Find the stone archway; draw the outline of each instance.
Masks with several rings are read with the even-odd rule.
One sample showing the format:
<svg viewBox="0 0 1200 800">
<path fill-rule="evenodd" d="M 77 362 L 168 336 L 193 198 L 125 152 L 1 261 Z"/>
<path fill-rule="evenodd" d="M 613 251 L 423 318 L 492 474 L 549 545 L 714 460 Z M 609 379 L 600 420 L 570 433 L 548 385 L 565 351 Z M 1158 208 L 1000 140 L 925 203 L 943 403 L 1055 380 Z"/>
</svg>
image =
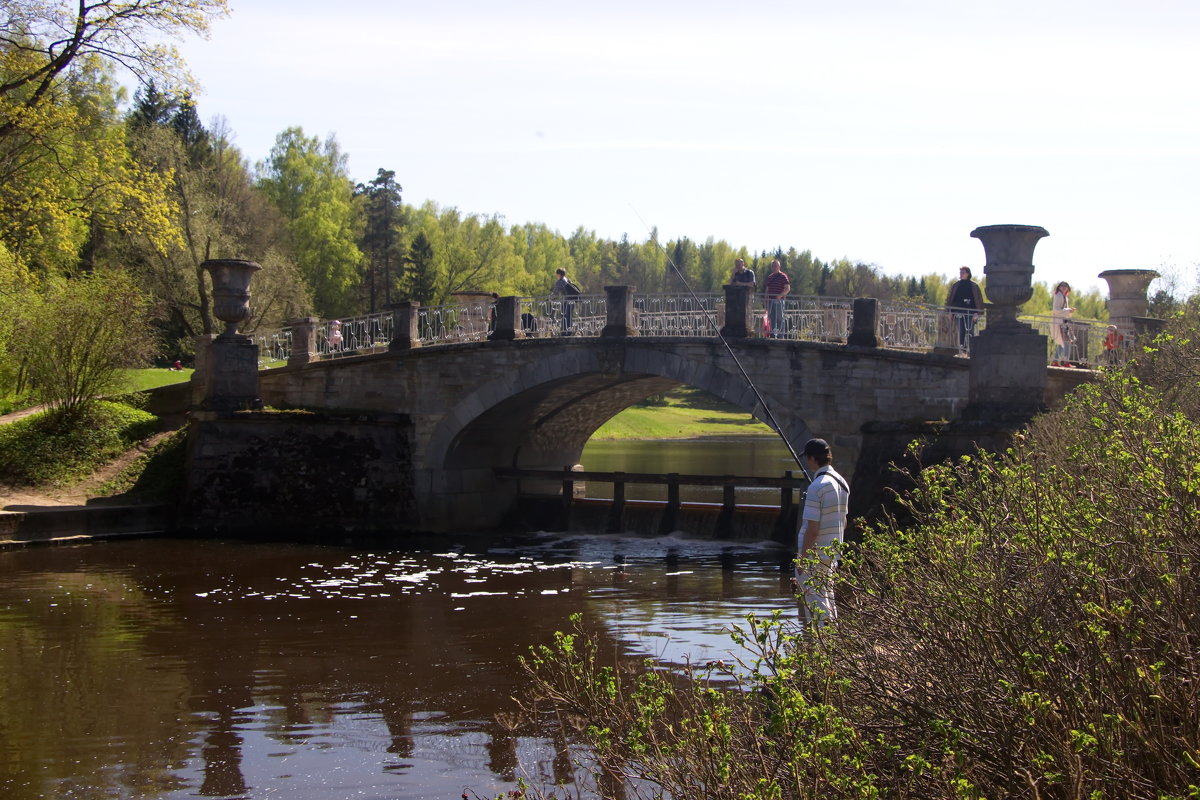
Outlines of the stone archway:
<svg viewBox="0 0 1200 800">
<path fill-rule="evenodd" d="M 622 344 L 619 352 L 563 353 L 484 384 L 448 411 L 431 436 L 425 452 L 425 467 L 436 469 L 476 469 L 484 465 L 556 468 L 576 463 L 593 432 L 617 413 L 649 396 L 682 384 L 697 387 L 768 422 L 760 398 L 741 375 L 710 359 L 703 362 L 654 347 Z M 783 403 L 762 394 L 793 448 L 810 436 L 808 424 Z"/>
</svg>

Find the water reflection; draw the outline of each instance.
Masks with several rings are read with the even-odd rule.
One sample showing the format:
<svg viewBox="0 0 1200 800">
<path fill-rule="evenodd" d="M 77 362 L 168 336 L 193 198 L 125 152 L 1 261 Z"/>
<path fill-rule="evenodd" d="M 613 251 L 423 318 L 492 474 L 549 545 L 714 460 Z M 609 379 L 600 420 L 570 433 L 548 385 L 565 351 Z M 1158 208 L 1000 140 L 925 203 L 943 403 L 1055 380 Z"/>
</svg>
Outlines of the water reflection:
<svg viewBox="0 0 1200 800">
<path fill-rule="evenodd" d="M 399 551 L 158 540 L 0 552 L 6 579 L 0 587 L 0 792 L 4 798 L 213 797 L 365 798 L 458 797 L 466 787 L 484 797 L 511 788 L 517 778 L 569 782 L 572 769 L 553 740 L 513 732 L 511 698 L 523 688 L 517 659 L 581 611 L 613 651 L 679 662 L 723 657 L 732 646 L 721 631 L 751 611 L 790 610 L 783 552 L 768 544 L 582 535 L 570 538 L 522 538 L 454 546 L 413 544 Z"/>
</svg>

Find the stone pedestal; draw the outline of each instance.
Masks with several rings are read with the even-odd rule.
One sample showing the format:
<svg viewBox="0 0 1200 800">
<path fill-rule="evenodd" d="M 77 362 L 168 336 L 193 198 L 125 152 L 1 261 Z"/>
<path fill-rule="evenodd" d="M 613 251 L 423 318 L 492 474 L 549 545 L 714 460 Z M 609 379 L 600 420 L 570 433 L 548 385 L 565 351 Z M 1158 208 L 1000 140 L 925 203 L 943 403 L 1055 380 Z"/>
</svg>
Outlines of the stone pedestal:
<svg viewBox="0 0 1200 800">
<path fill-rule="evenodd" d="M 1047 373 L 1047 338 L 1031 329 L 996 334 L 989 328 L 971 341 L 969 384 L 969 406 L 964 416 L 969 419 L 988 419 L 1027 418 L 1043 410 Z"/>
<path fill-rule="evenodd" d="M 487 338 L 491 341 L 510 341 L 520 338 L 524 338 L 520 325 L 520 305 L 519 298 L 515 296 L 505 296 L 495 300 L 493 310 L 494 326 Z"/>
<path fill-rule="evenodd" d="M 222 335 L 214 339 L 209 349 L 210 380 L 204 407 L 220 414 L 227 414 L 236 411 L 260 409 L 262 405 L 259 395 L 258 372 L 258 347 L 250 337 L 239 335 Z"/>
<path fill-rule="evenodd" d="M 1109 284 L 1109 322 L 1128 334 L 1135 330 L 1134 317 L 1146 317 L 1149 307 L 1147 292 L 1150 283 L 1160 275 L 1157 271 L 1145 269 L 1106 270 L 1098 275 Z"/>
<path fill-rule="evenodd" d="M 752 314 L 752 294 L 753 286 L 745 283 L 724 284 L 725 300 L 725 322 L 720 332 L 722 336 L 728 339 L 747 338 L 753 328 L 751 324 Z"/>
<path fill-rule="evenodd" d="M 847 344 L 855 346 L 870 347 L 878 347 L 879 343 L 877 333 L 879 300 L 873 298 L 858 298 L 853 300 L 853 308 L 852 329 L 847 339 Z"/>
<path fill-rule="evenodd" d="M 420 303 L 406 301 L 394 304 L 389 307 L 393 315 L 393 335 L 388 347 L 389 351 L 401 351 L 420 347 L 419 324 L 419 315 Z"/>
<path fill-rule="evenodd" d="M 606 324 L 600 335 L 607 338 L 634 337 L 638 335 L 633 302 L 634 287 L 626 285 L 604 286 L 606 297 Z"/>
<path fill-rule="evenodd" d="M 318 357 L 317 337 L 317 328 L 320 321 L 315 317 L 306 317 L 291 320 L 287 322 L 291 332 L 290 339 L 290 348 L 287 363 L 289 367 L 307 364 L 313 361 Z"/>
<path fill-rule="evenodd" d="M 1023 225 L 995 225 L 976 228 L 970 236 L 980 239 L 985 251 L 986 261 L 983 272 L 987 277 L 987 328 L 971 341 L 969 404 L 964 416 L 969 419 L 1019 419 L 1031 416 L 1044 408 L 1047 366 L 1047 338 L 1017 319 L 1018 308 L 1032 297 L 1033 251 L 1038 241 L 1049 234 L 1043 227 Z"/>
</svg>

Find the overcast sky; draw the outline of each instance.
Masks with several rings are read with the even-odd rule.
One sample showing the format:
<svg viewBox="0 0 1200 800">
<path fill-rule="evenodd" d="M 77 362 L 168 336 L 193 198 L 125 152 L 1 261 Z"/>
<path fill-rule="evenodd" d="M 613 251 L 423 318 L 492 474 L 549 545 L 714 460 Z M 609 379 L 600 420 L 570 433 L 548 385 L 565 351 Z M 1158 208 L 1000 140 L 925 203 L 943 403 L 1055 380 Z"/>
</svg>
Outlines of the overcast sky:
<svg viewBox="0 0 1200 800">
<path fill-rule="evenodd" d="M 278 133 L 293 125 L 322 138 L 334 133 L 358 182 L 372 179 L 379 167 L 395 170 L 406 203 L 433 202 L 469 213 L 498 214 L 509 224 L 541 222 L 566 235 L 581 226 L 607 238 L 645 239 L 655 225 L 662 239 L 715 237 L 755 251 L 794 246 L 827 260 L 846 257 L 876 264 L 889 274 L 956 276 L 958 265 L 983 266 L 983 247 L 968 234 L 980 224 L 1040 224 L 1051 234 L 1037 246 L 1035 279 L 1108 289 L 1096 276 L 1105 269 L 1148 268 L 1178 272 L 1190 283 L 1200 261 L 1200 6 L 1195 0 L 1006 0 L 875 0 L 762 2 L 546 1 L 420 3 L 409 0 L 231 0 L 231 18 L 215 21 L 209 41 L 185 41 L 180 48 L 204 90 L 198 101 L 202 119 L 224 116 L 250 162 L 265 159 Z"/>
</svg>

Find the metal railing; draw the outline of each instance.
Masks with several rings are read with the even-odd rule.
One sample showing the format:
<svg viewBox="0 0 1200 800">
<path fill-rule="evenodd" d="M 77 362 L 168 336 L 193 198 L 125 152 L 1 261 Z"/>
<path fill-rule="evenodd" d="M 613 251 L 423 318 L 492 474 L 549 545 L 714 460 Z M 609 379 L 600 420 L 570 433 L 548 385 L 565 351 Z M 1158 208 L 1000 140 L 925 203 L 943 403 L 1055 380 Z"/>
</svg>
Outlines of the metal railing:
<svg viewBox="0 0 1200 800">
<path fill-rule="evenodd" d="M 986 316 L 980 312 L 965 318 L 945 307 L 918 303 L 891 302 L 879 304 L 876 331 L 882 347 L 917 351 L 942 350 L 969 354 L 970 340 L 986 328 Z M 709 293 L 698 295 L 634 294 L 634 323 L 641 336 L 715 336 L 725 322 L 725 295 Z M 598 337 L 608 321 L 605 294 L 569 296 L 518 297 L 521 333 L 530 339 L 561 336 Z M 1047 362 L 1054 352 L 1053 326 L 1062 325 L 1068 343 L 1070 364 L 1088 367 L 1114 365 L 1128 359 L 1132 352 L 1133 331 L 1120 331 L 1106 343 L 1111 331 L 1107 322 L 1077 319 L 1058 320 L 1046 315 L 1024 315 L 1020 318 L 1048 337 Z M 782 301 L 782 325 L 771 331 L 775 338 L 844 344 L 853 326 L 853 299 L 791 295 Z M 495 306 L 490 302 L 419 307 L 417 324 L 419 340 L 423 346 L 483 341 L 495 327 Z M 393 337 L 394 314 L 389 311 L 338 320 L 322 320 L 317 327 L 317 356 L 329 359 L 384 350 Z M 291 330 L 287 329 L 253 336 L 260 350 L 260 367 L 286 361 L 291 353 Z M 751 336 L 763 336 L 768 307 L 760 294 L 752 302 Z"/>
<path fill-rule="evenodd" d="M 922 351 L 938 348 L 945 350 L 956 350 L 961 354 L 968 354 L 971 338 L 980 334 L 986 328 L 986 315 L 982 312 L 957 313 L 946 307 L 920 303 L 893 302 L 880 304 L 877 325 L 877 334 L 883 346 L 891 348 Z"/>
<path fill-rule="evenodd" d="M 393 317 L 391 312 L 378 312 L 373 314 L 336 320 L 322 321 L 317 330 L 317 351 L 320 355 L 334 358 L 350 355 L 358 355 L 385 348 L 392 338 Z"/>
<path fill-rule="evenodd" d="M 495 322 L 492 303 L 472 303 L 437 306 L 420 307 L 418 313 L 418 337 L 422 345 L 430 345 L 482 341 L 486 339 Z"/>
<path fill-rule="evenodd" d="M 598 337 L 606 324 L 607 318 L 606 296 L 602 294 L 583 294 L 569 297 L 558 295 L 546 297 L 519 297 L 521 329 L 526 337 L 537 338 L 564 336 Z"/>
<path fill-rule="evenodd" d="M 640 294 L 634 296 L 633 301 L 637 330 L 641 336 L 716 336 L 724 322 L 725 297 L 722 293 L 690 295 Z"/>
<path fill-rule="evenodd" d="M 1067 351 L 1067 358 L 1062 366 L 1080 366 L 1090 368 L 1105 366 L 1115 366 L 1128 360 L 1133 354 L 1134 336 L 1132 331 L 1115 330 L 1116 336 L 1109 340 L 1110 328 L 1117 328 L 1103 321 L 1068 318 L 1064 320 L 1045 315 L 1027 315 L 1019 318 L 1031 325 L 1048 339 L 1047 362 L 1053 361 L 1056 348 L 1053 328 L 1059 325 Z"/>
</svg>

